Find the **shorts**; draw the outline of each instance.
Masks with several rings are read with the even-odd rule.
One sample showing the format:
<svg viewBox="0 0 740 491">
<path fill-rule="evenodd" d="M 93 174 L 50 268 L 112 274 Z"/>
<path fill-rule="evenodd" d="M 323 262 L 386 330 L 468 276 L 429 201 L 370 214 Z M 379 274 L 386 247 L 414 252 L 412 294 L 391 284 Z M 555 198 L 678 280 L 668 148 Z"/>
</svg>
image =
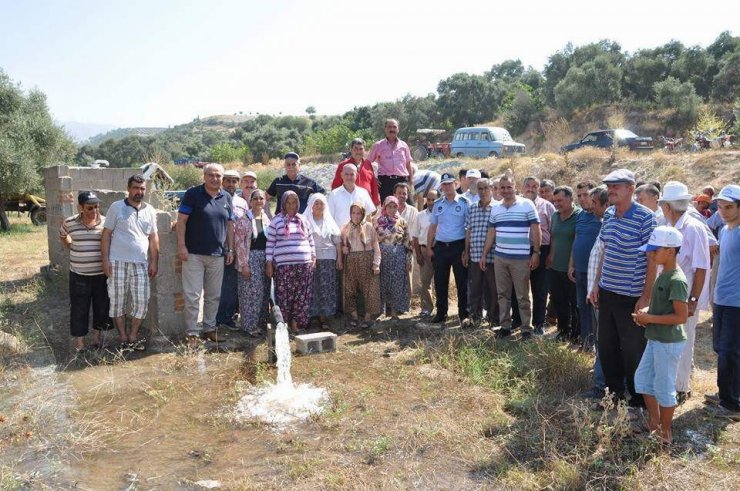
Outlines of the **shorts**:
<svg viewBox="0 0 740 491">
<path fill-rule="evenodd" d="M 110 317 L 115 318 L 125 316 L 127 297 L 130 297 L 131 317 L 141 319 L 146 317 L 150 295 L 150 283 L 148 275 L 148 264 L 113 261 L 112 266 L 112 274 L 107 283 L 110 300 Z"/>
<path fill-rule="evenodd" d="M 639 394 L 653 395 L 661 407 L 673 407 L 677 405 L 676 380 L 679 362 L 686 344 L 685 340 L 679 342 L 667 343 L 652 340 L 648 341 L 635 375 L 635 391 Z"/>
</svg>

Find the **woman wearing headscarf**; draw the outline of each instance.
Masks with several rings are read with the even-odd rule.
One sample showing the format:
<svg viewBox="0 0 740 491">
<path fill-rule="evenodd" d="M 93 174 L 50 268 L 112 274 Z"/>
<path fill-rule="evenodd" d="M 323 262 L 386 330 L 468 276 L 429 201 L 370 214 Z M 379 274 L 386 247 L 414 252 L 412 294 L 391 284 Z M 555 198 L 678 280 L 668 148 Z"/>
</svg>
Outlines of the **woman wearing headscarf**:
<svg viewBox="0 0 740 491">
<path fill-rule="evenodd" d="M 292 334 L 296 334 L 299 328 L 307 327 L 312 293 L 313 275 L 316 259 L 316 253 L 310 226 L 304 217 L 298 213 L 300 200 L 294 191 L 285 191 L 281 197 L 281 211 L 273 219 L 268 227 L 266 253 L 266 275 L 274 278 L 276 302 L 280 308 L 284 320 L 290 328 Z"/>
<path fill-rule="evenodd" d="M 342 259 L 340 246 L 341 232 L 329 210 L 327 198 L 321 193 L 312 193 L 308 199 L 304 215 L 310 226 L 316 251 L 316 266 L 313 277 L 313 286 L 311 306 L 309 312 L 311 318 L 319 317 L 322 329 L 329 329 L 328 317 L 334 315 L 337 309 L 337 270 L 342 270 Z"/>
<path fill-rule="evenodd" d="M 270 287 L 270 279 L 266 275 L 266 251 L 267 239 L 266 232 L 270 221 L 264 211 L 265 197 L 264 192 L 256 189 L 247 198 L 250 209 L 235 223 L 235 246 L 237 257 L 237 268 L 240 274 L 238 280 L 238 291 L 241 328 L 253 337 L 258 337 L 266 326 L 268 318 L 268 302 Z"/>
<path fill-rule="evenodd" d="M 365 309 L 365 317 L 361 327 L 366 328 L 372 327 L 373 320 L 380 312 L 380 285 L 379 281 L 381 257 L 377 234 L 372 224 L 366 221 L 366 212 L 364 207 L 361 203 L 355 202 L 350 207 L 350 221 L 343 226 L 341 236 L 344 259 L 344 305 L 345 313 L 350 315 L 349 326 L 357 327 L 359 321 L 358 308 L 358 298 L 362 297 Z"/>
<path fill-rule="evenodd" d="M 390 315 L 392 319 L 397 320 L 398 314 L 409 311 L 410 295 L 409 273 L 411 269 L 412 253 L 407 223 L 400 215 L 398 211 L 398 199 L 394 196 L 389 196 L 384 200 L 382 208 L 375 220 L 375 227 L 378 237 L 381 254 L 380 282 L 381 302 L 381 312 L 385 312 Z"/>
</svg>

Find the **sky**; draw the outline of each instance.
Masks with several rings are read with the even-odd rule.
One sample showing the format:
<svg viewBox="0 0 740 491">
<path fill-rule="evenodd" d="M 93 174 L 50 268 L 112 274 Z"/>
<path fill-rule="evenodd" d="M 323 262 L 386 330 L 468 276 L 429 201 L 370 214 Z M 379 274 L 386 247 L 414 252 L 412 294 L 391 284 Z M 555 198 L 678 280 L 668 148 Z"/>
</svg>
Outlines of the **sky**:
<svg viewBox="0 0 740 491">
<path fill-rule="evenodd" d="M 675 38 L 688 46 L 709 44 L 725 29 L 740 35 L 740 2 L 708 0 L 693 4 L 624 0 L 612 2 L 585 1 L 415 0 L 340 1 L 250 0 L 46 0 L 0 0 L 0 67 L 25 89 L 37 88 L 45 93 L 55 120 L 122 126 L 167 126 L 185 123 L 199 116 L 236 113 L 303 114 L 307 106 L 314 106 L 319 114 L 338 114 L 359 106 L 398 99 L 406 94 L 422 96 L 436 91 L 438 82 L 456 72 L 481 73 L 508 59 L 517 59 L 541 71 L 549 56 L 571 42 L 576 46 L 608 38 L 617 42 L 628 52 L 659 46 Z"/>
</svg>

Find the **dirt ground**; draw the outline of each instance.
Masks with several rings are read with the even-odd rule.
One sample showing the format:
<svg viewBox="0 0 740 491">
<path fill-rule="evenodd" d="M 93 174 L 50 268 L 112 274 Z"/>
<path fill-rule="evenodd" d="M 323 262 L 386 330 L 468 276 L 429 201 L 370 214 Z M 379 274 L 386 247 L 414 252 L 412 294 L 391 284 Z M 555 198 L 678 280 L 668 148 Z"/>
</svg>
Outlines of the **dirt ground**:
<svg viewBox="0 0 740 491">
<path fill-rule="evenodd" d="M 597 448 L 604 458 L 585 454 L 580 443 L 547 442 L 560 425 L 609 433 L 619 415 L 601 420 L 577 394 L 588 387 L 591 357 L 545 339 L 530 346 L 561 354 L 570 373 L 562 394 L 533 402 L 534 414 L 513 405 L 506 389 L 495 390 L 445 361 L 456 349 L 440 350 L 441 356 L 429 355 L 446 344 L 464 346 L 468 339 L 487 339 L 489 332 L 463 333 L 450 322 L 443 333 L 417 324 L 416 311 L 395 323 L 381 322 L 370 332 L 343 332 L 341 320 L 333 320 L 332 329 L 340 333 L 337 352 L 293 358 L 293 379 L 327 389 L 331 400 L 324 413 L 283 431 L 255 422 L 236 422 L 234 412 L 237 401 L 249 387 L 275 380 L 275 369 L 267 364 L 264 345 L 235 341 L 233 351 L 189 351 L 177 344 L 159 353 L 95 353 L 74 357 L 68 333 L 67 303 L 58 281 L 38 273 L 46 261 L 45 230 L 25 228 L 10 237 L 0 235 L 0 329 L 13 335 L 29 348 L 0 355 L 0 489 L 206 489 L 217 481 L 222 489 L 574 489 L 586 488 L 737 489 L 740 482 L 740 434 L 737 424 L 711 417 L 704 409 L 700 394 L 715 391 L 716 358 L 711 349 L 711 325 L 706 318 L 698 331 L 692 398 L 676 411 L 675 446 L 665 453 L 629 438 Z M 628 446 L 635 454 L 622 468 L 592 468 Z M 519 342 L 514 339 L 498 346 L 504 349 Z"/>
</svg>

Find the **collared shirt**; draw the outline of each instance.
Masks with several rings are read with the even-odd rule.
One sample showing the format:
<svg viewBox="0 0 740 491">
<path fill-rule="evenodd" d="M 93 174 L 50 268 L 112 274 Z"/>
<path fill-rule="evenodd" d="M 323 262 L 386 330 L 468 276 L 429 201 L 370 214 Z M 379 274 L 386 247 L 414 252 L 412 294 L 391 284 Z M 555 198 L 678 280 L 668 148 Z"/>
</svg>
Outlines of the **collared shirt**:
<svg viewBox="0 0 740 491">
<path fill-rule="evenodd" d="M 538 196 L 537 196 L 533 202 L 538 214 L 541 232 L 541 245 L 549 245 L 551 242 L 551 219 L 556 210 L 552 203 Z"/>
<path fill-rule="evenodd" d="M 364 159 L 358 167 L 358 171 L 355 184 L 368 192 L 375 206 L 380 205 L 379 184 L 372 165 L 371 161 Z M 332 181 L 331 188 L 333 190 L 343 185 L 341 174 L 344 165 L 351 163 L 357 165 L 353 158 L 349 158 L 339 163 L 335 173 L 334 181 Z"/>
<path fill-rule="evenodd" d="M 65 219 L 59 230 L 70 237 L 72 241 L 69 248 L 69 267 L 70 271 L 80 275 L 86 276 L 103 275 L 101 247 L 102 234 L 104 227 L 105 216 L 100 215 L 98 220 L 92 227 L 88 227 L 83 224 L 81 213 Z"/>
<path fill-rule="evenodd" d="M 630 207 L 622 217 L 618 217 L 614 206 L 610 206 L 605 213 L 599 240 L 604 242 L 605 250 L 599 287 L 616 294 L 634 297 L 640 297 L 644 290 L 647 268 L 647 258 L 644 252 L 639 251 L 640 247 L 647 243 L 653 230 L 656 226 L 655 216 L 651 210 L 644 206 L 633 202 Z"/>
<path fill-rule="evenodd" d="M 470 204 L 476 204 L 479 202 L 480 198 L 478 194 L 479 193 L 473 193 L 469 190 L 462 194 L 465 197 L 472 203 Z"/>
<path fill-rule="evenodd" d="M 424 169 L 418 169 L 414 174 L 414 181 L 413 185 L 415 194 L 420 194 L 425 197 L 429 191 L 433 190 L 438 191 L 441 181 L 441 175 L 435 171 Z"/>
<path fill-rule="evenodd" d="M 714 293 L 714 303 L 723 306 L 740 307 L 740 289 L 737 284 L 740 273 L 740 227 L 737 226 L 731 229 L 726 225 L 720 231 L 719 235 L 720 253 L 720 260 L 718 273 Z"/>
<path fill-rule="evenodd" d="M 352 192 L 349 192 L 343 185 L 331 191 L 328 197 L 328 204 L 330 213 L 339 227 L 350 221 L 350 207 L 355 202 L 359 202 L 363 204 L 365 208 L 366 216 L 368 216 L 376 210 L 376 207 L 367 191 L 363 188 L 356 186 Z"/>
<path fill-rule="evenodd" d="M 595 213 L 584 211 L 578 215 L 576 222 L 576 233 L 573 245 L 573 257 L 574 267 L 576 272 L 587 272 L 589 265 L 589 260 L 590 252 L 599 235 L 602 224 L 601 219 Z"/>
<path fill-rule="evenodd" d="M 567 273 L 576 232 L 577 221 L 582 212 L 581 208 L 574 208 L 572 214 L 566 219 L 562 221 L 560 212 L 556 212 L 552 217 L 551 242 L 552 245 L 551 252 L 553 258 L 551 268 L 555 271 Z"/>
<path fill-rule="evenodd" d="M 502 202 L 492 207 L 488 226 L 496 229 L 495 255 L 512 259 L 528 259 L 530 255 L 530 225 L 540 223 L 537 211 L 533 202 L 526 198 L 517 195 L 514 203 L 508 207 Z"/>
<path fill-rule="evenodd" d="M 435 241 L 446 242 L 451 242 L 465 239 L 465 220 L 470 204 L 468 200 L 460 195 L 456 194 L 452 201 L 448 201 L 446 197 L 439 198 L 434 202 L 431 220 L 431 223 L 437 225 L 435 236 Z"/>
<path fill-rule="evenodd" d="M 419 245 L 423 246 L 427 246 L 427 240 L 428 230 L 431 223 L 431 212 L 429 208 L 428 208 L 420 212 L 419 213 L 414 227 L 411 230 L 411 236 L 417 238 Z"/>
<path fill-rule="evenodd" d="M 691 292 L 696 269 L 704 269 L 706 273 L 703 287 L 697 301 L 697 309 L 704 310 L 709 306 L 709 287 L 711 271 L 709 247 L 705 225 L 685 211 L 674 226 L 683 236 L 683 241 L 677 259 L 677 263 L 686 277 L 688 284 L 688 291 Z"/>
<path fill-rule="evenodd" d="M 104 227 L 112 231 L 109 252 L 109 260 L 144 264 L 148 262 L 149 236 L 157 232 L 156 213 L 153 206 L 143 202 L 138 209 L 125 199 L 114 202 L 107 211 Z"/>
<path fill-rule="evenodd" d="M 657 226 L 662 226 L 667 224 L 667 221 L 661 208 L 659 206 L 657 210 L 653 212 L 655 216 Z"/>
<path fill-rule="evenodd" d="M 406 204 L 403 211 L 399 211 L 400 216 L 404 219 L 408 226 L 409 232 L 416 227 L 416 223 L 418 219 L 419 211 L 413 206 Z"/>
<path fill-rule="evenodd" d="M 588 293 L 592 291 L 596 281 L 596 277 L 599 269 L 599 264 L 602 259 L 604 250 L 603 242 L 596 240 L 591 250 L 588 261 L 587 280 Z"/>
<path fill-rule="evenodd" d="M 385 138 L 374 143 L 367 157 L 371 162 L 378 161 L 378 176 L 409 176 L 407 165 L 412 161 L 410 150 L 407 144 L 398 138 L 393 144 L 386 138 Z"/>
<path fill-rule="evenodd" d="M 298 195 L 299 201 L 299 213 L 303 213 L 307 205 L 308 197 L 313 193 L 325 193 L 325 190 L 313 180 L 299 173 L 295 180 L 291 180 L 286 174 L 273 180 L 266 192 L 269 195 L 276 198 L 277 202 L 274 214 L 279 214 L 281 210 L 281 199 L 284 192 L 289 190 L 293 191 Z"/>
<path fill-rule="evenodd" d="M 491 211 L 495 201 L 491 201 L 486 207 L 480 201 L 476 204 L 471 205 L 466 216 L 465 227 L 466 231 L 470 231 L 470 244 L 469 248 L 470 260 L 476 263 L 480 261 L 485 243 L 488 230 Z M 490 250 L 486 258 L 486 263 L 491 264 L 494 262 L 494 251 Z"/>
<path fill-rule="evenodd" d="M 234 217 L 231 196 L 220 189 L 215 196 L 211 196 L 205 189 L 205 184 L 189 188 L 181 200 L 178 212 L 189 216 L 186 224 L 185 243 L 188 253 L 211 256 L 223 256 L 226 239 L 227 221 L 233 221 Z"/>
<path fill-rule="evenodd" d="M 716 235 L 721 228 L 726 224 L 718 212 L 712 215 L 708 220 L 707 218 L 707 224 L 711 231 Z"/>
</svg>

